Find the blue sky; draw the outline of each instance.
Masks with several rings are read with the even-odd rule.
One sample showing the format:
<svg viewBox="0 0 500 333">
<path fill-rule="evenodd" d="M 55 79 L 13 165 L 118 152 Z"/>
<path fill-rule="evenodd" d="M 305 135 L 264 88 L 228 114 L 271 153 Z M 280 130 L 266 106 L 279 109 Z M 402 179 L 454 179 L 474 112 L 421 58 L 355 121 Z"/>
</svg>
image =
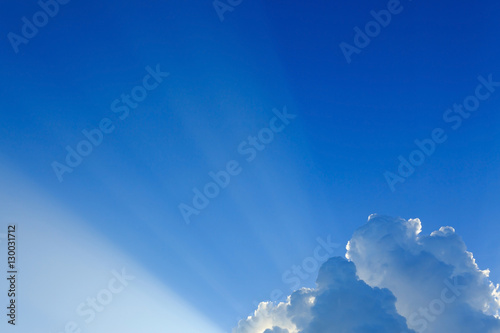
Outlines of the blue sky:
<svg viewBox="0 0 500 333">
<path fill-rule="evenodd" d="M 314 253 L 318 236 L 341 244 L 335 254 L 344 255 L 344 245 L 372 212 L 421 220 L 426 233 L 451 224 L 463 238 L 481 268 L 491 268 L 491 281 L 500 282 L 498 230 L 500 170 L 498 153 L 500 96 L 499 87 L 455 130 L 442 118 L 445 111 L 474 93 L 480 76 L 500 81 L 498 36 L 500 5 L 492 0 L 476 4 L 450 2 L 401 1 L 401 10 L 348 64 L 338 44 L 344 42 L 354 45 L 355 29 L 374 19 L 369 12 L 387 9 L 387 1 L 332 2 L 244 1 L 225 13 L 222 22 L 210 1 L 155 2 L 71 1 L 64 5 L 26 44 L 19 44 L 17 54 L 7 36 L 11 32 L 21 36 L 24 16 L 31 20 L 40 7 L 37 1 L 2 3 L 0 68 L 1 75 L 0 159 L 4 169 L 17 174 L 51 200 L 81 219 L 81 223 L 129 258 L 140 263 L 155 278 L 226 331 L 255 309 L 254 302 L 265 301 L 274 288 L 291 293 L 281 274 Z M 234 159 L 242 171 L 186 225 L 178 205 L 182 203 L 192 205 L 194 187 L 200 189 L 212 181 L 208 173 L 221 171 Z M 85 138 L 81 131 L 96 129 L 103 118 L 109 118 L 115 129 L 60 182 L 52 167 L 54 160 L 64 164 L 68 145 L 74 149 Z M 397 183 L 393 192 L 384 177 L 386 171 L 397 173 L 400 155 L 407 158 L 417 147 L 413 141 L 429 138 L 435 128 L 442 128 L 447 136 L 404 183 Z M 122 120 L 111 108 L 112 102 L 142 84 L 148 67 L 170 73 Z M 294 118 L 249 162 L 237 151 L 240 144 L 261 132 L 284 107 Z M 315 275 L 300 281 L 305 286 L 313 286 Z M 5 196 L 14 189 L 2 185 Z"/>
</svg>

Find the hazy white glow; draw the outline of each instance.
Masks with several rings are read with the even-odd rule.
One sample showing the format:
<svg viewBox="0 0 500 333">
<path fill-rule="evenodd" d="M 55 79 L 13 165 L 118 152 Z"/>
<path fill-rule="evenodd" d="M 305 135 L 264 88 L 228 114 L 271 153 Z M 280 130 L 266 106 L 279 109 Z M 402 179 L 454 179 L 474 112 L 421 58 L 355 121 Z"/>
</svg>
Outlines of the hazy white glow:
<svg viewBox="0 0 500 333">
<path fill-rule="evenodd" d="M 18 315 L 16 328 L 8 324 L 7 331 L 28 332 L 74 332 L 67 328 L 73 321 L 82 332 L 108 333 L 113 332 L 129 333 L 146 332 L 200 332 L 217 333 L 222 331 L 173 292 L 164 286 L 143 268 L 86 227 L 84 221 L 66 211 L 9 170 L 1 170 L 2 183 L 15 190 L 8 193 L 0 192 L 0 207 L 3 215 L 2 228 L 9 223 L 18 224 L 18 258 L 19 276 Z M 81 308 L 88 311 L 86 315 L 77 314 L 77 308 L 89 298 L 96 298 L 101 292 L 101 300 L 108 302 L 107 296 L 112 295 L 112 299 L 99 312 L 92 310 L 96 316 L 91 318 L 89 306 Z M 127 274 L 136 277 L 125 286 L 119 284 L 111 271 L 115 270 L 120 272 L 123 267 Z M 113 278 L 112 288 L 122 290 L 113 294 L 109 292 L 110 282 Z M 7 324 L 2 320 L 2 333 Z M 1 282 L 1 286 L 3 291 L 5 282 Z M 0 298 L 4 304 L 6 297 Z"/>
</svg>

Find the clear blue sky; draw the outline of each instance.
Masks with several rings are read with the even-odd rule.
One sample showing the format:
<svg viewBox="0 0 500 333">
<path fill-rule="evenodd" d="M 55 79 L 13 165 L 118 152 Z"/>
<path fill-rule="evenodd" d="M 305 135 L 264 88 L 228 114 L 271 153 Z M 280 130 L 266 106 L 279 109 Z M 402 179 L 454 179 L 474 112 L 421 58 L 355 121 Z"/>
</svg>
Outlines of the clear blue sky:
<svg viewBox="0 0 500 333">
<path fill-rule="evenodd" d="M 219 19 L 211 1 L 71 1 L 65 5 L 16 53 L 7 37 L 10 31 L 21 36 L 22 17 L 31 18 L 40 8 L 36 1 L 2 3 L 0 26 L 1 115 L 0 130 L 0 159 L 90 225 L 95 231 L 147 268 L 160 281 L 178 292 L 183 299 L 226 330 L 254 309 L 254 301 L 268 300 L 270 292 L 278 287 L 290 293 L 282 279 L 283 272 L 312 254 L 321 236 L 343 245 L 372 212 L 422 220 L 425 233 L 451 224 L 464 239 L 482 267 L 492 269 L 492 281 L 500 282 L 498 227 L 500 183 L 499 127 L 500 86 L 456 130 L 442 118 L 445 111 L 475 92 L 480 75 L 500 82 L 500 4 L 494 0 L 480 3 L 401 1 L 402 11 L 392 16 L 391 22 L 347 63 L 339 43 L 353 44 L 356 26 L 363 28 L 372 18 L 369 11 L 387 9 L 387 1 L 326 2 L 244 1 Z M 234 159 L 242 169 L 208 206 L 186 224 L 178 208 L 181 203 L 192 205 L 193 188 L 202 189 L 211 179 L 208 172 L 222 170 Z M 399 154 L 406 158 L 417 148 L 413 140 L 430 138 L 434 128 L 442 128 L 448 137 L 393 193 L 384 177 L 386 170 L 397 174 Z M 65 161 L 67 145 L 74 148 L 84 138 L 82 131 L 95 129 L 104 117 L 110 119 L 114 128 L 88 156 L 59 182 L 51 164 Z M 237 147 L 250 137 L 258 134 L 284 106 L 295 116 L 250 163 Z M 169 75 L 123 119 L 110 108 L 114 100 L 131 92 L 156 65 Z M 303 285 L 311 285 L 315 278 L 305 279 Z"/>
</svg>

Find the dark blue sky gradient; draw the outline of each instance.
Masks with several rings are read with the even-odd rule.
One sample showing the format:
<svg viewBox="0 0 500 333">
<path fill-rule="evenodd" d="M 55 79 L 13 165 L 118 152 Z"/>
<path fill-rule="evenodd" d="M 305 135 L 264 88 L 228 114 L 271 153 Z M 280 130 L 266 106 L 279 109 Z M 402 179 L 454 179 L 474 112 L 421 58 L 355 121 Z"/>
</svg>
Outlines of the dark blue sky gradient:
<svg viewBox="0 0 500 333">
<path fill-rule="evenodd" d="M 348 64 L 339 47 L 340 42 L 353 43 L 355 25 L 363 28 L 372 18 L 369 11 L 387 9 L 387 1 L 326 2 L 276 1 L 244 1 L 220 21 L 210 1 L 70 1 L 16 54 L 7 37 L 8 32 L 20 33 L 23 15 L 29 18 L 40 9 L 36 1 L 2 2 L 0 26 L 1 95 L 0 159 L 87 221 L 94 229 L 142 263 L 163 282 L 227 330 L 255 307 L 251 302 L 266 300 L 274 288 L 288 289 L 281 279 L 282 272 L 312 254 L 317 238 L 329 235 L 342 246 L 371 213 L 421 219 L 426 234 L 444 225 L 451 225 L 462 235 L 482 268 L 491 268 L 493 281 L 500 282 L 498 230 L 500 179 L 499 135 L 500 87 L 456 130 L 442 120 L 444 111 L 474 92 L 479 74 L 500 81 L 500 5 L 497 1 L 471 2 L 413 0 L 400 2 L 404 9 Z M 230 159 L 239 161 L 243 171 L 186 226 L 177 206 L 181 203 L 191 204 L 194 187 L 202 188 L 210 180 L 208 172 L 221 170 Z M 110 118 L 116 127 L 88 157 L 59 183 L 50 164 L 54 161 L 64 162 L 66 145 L 74 146 L 84 138 L 80 131 L 95 128 L 103 117 Z M 414 140 L 428 138 L 437 126 L 444 129 L 449 138 L 403 183 L 398 183 L 392 193 L 384 177 L 384 171 L 397 172 L 399 155 L 406 157 L 416 148 Z M 157 66 L 171 74 L 123 121 L 110 108 L 111 102 L 142 82 L 147 66 Z M 273 108 L 284 108 L 297 117 L 250 163 L 236 151 L 240 143 L 269 125 Z M 312 276 L 303 285 L 312 285 Z"/>
</svg>

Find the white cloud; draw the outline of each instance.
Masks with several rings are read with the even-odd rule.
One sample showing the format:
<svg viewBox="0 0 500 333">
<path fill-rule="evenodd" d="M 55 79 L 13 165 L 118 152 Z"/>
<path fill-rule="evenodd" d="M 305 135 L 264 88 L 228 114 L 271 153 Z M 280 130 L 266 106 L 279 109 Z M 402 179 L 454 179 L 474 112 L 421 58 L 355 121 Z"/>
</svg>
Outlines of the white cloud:
<svg viewBox="0 0 500 333">
<path fill-rule="evenodd" d="M 422 235 L 420 219 L 406 220 L 375 215 L 371 216 L 367 224 L 357 230 L 348 244 L 346 256 L 355 263 L 359 277 L 372 286 L 390 289 L 397 299 L 396 305 L 398 312 L 407 318 L 409 326 L 418 331 L 431 333 L 438 332 L 500 332 L 500 321 L 495 318 L 500 307 L 497 289 L 488 278 L 488 271 L 479 269 L 471 253 L 467 251 L 465 244 L 452 227 L 442 227 L 428 235 Z"/>
<path fill-rule="evenodd" d="M 268 302 L 261 303 L 253 315 L 240 322 L 232 333 L 365 333 L 380 332 L 389 333 L 415 332 L 438 333 L 446 332 L 465 333 L 500 333 L 499 311 L 500 305 L 498 288 L 488 278 L 489 270 L 480 270 L 464 243 L 452 227 L 443 227 L 429 235 L 423 235 L 420 221 L 416 219 L 408 220 L 371 215 L 367 224 L 357 230 L 347 245 L 347 260 L 340 258 L 331 258 L 320 269 L 315 289 L 300 289 L 288 297 L 287 302 L 276 304 Z"/>
<path fill-rule="evenodd" d="M 328 260 L 320 270 L 317 281 L 317 288 L 313 289 L 304 288 L 295 292 L 289 297 L 287 302 L 274 305 L 270 303 L 261 303 L 254 315 L 245 320 L 240 322 L 238 328 L 234 329 L 232 333 L 331 333 L 333 328 L 340 333 L 382 332 L 389 333 L 411 332 L 407 327 L 404 318 L 397 313 L 395 306 L 395 298 L 388 289 L 373 288 L 357 278 L 354 264 L 343 258 L 337 257 Z"/>
<path fill-rule="evenodd" d="M 260 303 L 257 309 L 252 316 L 250 316 L 245 320 L 240 321 L 237 328 L 233 329 L 233 333 L 251 333 L 255 332 L 278 333 L 298 333 L 297 328 L 288 315 L 288 308 L 290 307 L 291 297 L 288 297 L 288 301 L 285 303 L 283 302 L 275 305 L 271 302 L 264 302 Z"/>
</svg>

